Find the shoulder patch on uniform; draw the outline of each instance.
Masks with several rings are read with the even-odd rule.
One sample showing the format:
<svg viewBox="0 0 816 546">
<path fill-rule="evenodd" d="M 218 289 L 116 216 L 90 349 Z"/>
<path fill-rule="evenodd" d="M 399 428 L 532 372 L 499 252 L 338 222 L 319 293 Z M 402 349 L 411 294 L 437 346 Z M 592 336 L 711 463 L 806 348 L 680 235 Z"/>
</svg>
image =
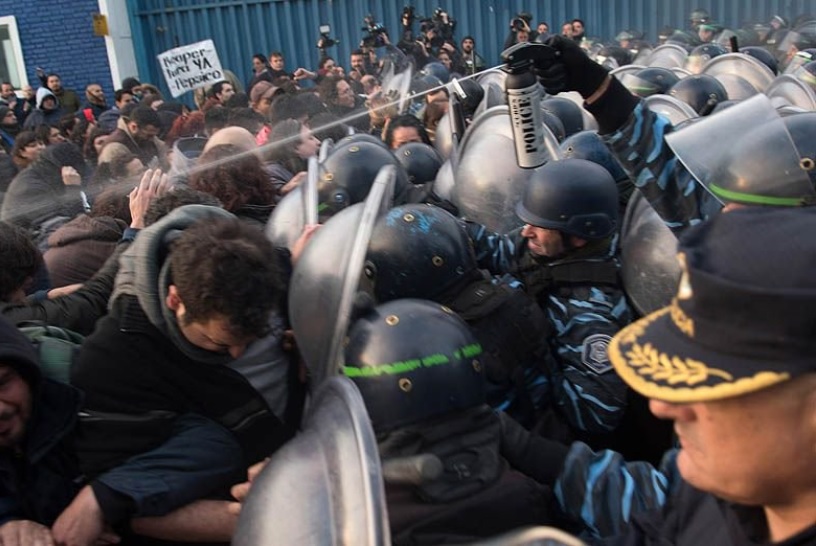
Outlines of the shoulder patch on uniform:
<svg viewBox="0 0 816 546">
<path fill-rule="evenodd" d="M 612 339 L 611 336 L 604 334 L 593 334 L 584 339 L 582 347 L 582 355 L 581 360 L 584 365 L 597 374 L 602 374 L 607 372 L 613 368 L 607 356 L 607 348 Z"/>
</svg>

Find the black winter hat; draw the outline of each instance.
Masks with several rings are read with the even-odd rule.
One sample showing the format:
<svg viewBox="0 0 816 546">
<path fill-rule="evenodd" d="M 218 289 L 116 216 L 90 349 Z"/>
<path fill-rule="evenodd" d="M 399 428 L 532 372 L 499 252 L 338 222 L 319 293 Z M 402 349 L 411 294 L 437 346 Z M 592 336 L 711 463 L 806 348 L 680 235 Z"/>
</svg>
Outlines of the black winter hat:
<svg viewBox="0 0 816 546">
<path fill-rule="evenodd" d="M 140 82 L 137 78 L 133 77 L 128 77 L 123 80 L 121 88 L 126 91 L 132 92 L 133 88 L 141 86 Z"/>
</svg>

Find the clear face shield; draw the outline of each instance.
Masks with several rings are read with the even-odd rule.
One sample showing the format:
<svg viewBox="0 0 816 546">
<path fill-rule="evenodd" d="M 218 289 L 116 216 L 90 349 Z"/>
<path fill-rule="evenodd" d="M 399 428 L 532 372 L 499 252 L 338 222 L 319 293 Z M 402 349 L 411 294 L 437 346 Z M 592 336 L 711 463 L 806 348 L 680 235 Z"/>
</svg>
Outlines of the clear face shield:
<svg viewBox="0 0 816 546">
<path fill-rule="evenodd" d="M 808 166 L 798 153 L 795 145 L 783 121 L 768 98 L 763 95 L 757 95 L 719 113 L 667 136 L 666 141 L 689 173 L 720 202 L 775 206 L 795 206 L 816 200 L 816 196 L 809 175 L 812 165 Z"/>
</svg>

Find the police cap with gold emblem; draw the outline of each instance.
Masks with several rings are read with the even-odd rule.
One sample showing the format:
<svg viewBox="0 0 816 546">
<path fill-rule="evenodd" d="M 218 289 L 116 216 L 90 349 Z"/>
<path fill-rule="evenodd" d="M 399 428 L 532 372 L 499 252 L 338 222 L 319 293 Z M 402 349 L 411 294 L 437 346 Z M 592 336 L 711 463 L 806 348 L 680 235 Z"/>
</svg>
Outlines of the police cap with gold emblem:
<svg viewBox="0 0 816 546">
<path fill-rule="evenodd" d="M 678 250 L 682 274 L 677 294 L 670 305 L 643 318 L 620 331 L 609 345 L 609 357 L 618 374 L 636 391 L 649 398 L 678 403 L 716 400 L 750 393 L 816 370 L 816 264 L 816 211 L 812 208 L 779 208 L 750 207 L 722 214 L 690 230 L 680 243 Z"/>
</svg>

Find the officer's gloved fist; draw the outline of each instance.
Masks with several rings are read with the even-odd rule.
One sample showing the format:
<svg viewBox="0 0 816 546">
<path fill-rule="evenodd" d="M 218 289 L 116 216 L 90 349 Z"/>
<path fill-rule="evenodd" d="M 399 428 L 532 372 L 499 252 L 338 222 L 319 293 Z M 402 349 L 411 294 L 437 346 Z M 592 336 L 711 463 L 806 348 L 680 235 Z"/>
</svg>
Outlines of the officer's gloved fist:
<svg viewBox="0 0 816 546">
<path fill-rule="evenodd" d="M 556 60 L 540 66 L 535 64 L 536 71 L 541 83 L 550 94 L 556 94 L 563 91 L 577 91 L 585 100 L 597 91 L 609 73 L 604 68 L 589 58 L 583 50 L 571 39 L 559 35 L 555 35 L 548 38 L 545 44 L 556 50 Z"/>
</svg>

